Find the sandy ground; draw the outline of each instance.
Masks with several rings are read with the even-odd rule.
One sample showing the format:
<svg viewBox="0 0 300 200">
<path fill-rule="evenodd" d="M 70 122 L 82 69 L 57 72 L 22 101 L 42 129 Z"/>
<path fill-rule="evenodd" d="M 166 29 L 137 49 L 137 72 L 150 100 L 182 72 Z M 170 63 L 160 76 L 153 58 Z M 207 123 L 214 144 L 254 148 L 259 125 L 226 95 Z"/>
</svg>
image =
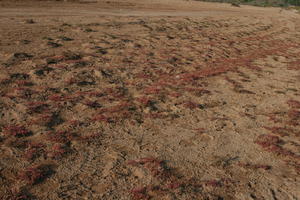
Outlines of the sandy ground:
<svg viewBox="0 0 300 200">
<path fill-rule="evenodd" d="M 152 1 L 111 0 L 94 2 L 62 2 L 0 1 L 0 199 L 43 199 L 47 200 L 66 199 L 164 199 L 168 200 L 221 199 L 252 199 L 293 200 L 300 199 L 300 34 L 300 16 L 294 12 L 272 8 L 260 8 L 245 6 L 237 8 L 224 4 L 172 0 Z"/>
</svg>

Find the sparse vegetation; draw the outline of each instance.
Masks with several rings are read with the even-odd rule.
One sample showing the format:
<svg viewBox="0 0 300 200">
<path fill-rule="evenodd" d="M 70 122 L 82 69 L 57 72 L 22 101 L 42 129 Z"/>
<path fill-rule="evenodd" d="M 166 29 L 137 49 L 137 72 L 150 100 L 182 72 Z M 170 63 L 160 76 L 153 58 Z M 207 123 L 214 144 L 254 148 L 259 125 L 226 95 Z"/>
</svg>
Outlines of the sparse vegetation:
<svg viewBox="0 0 300 200">
<path fill-rule="evenodd" d="M 300 145 L 299 58 L 300 50 L 298 14 L 276 8 L 263 8 L 239 6 L 244 3 L 264 6 L 275 5 L 277 1 L 226 1 L 239 8 L 234 8 L 227 5 L 184 1 L 173 4 L 159 1 L 159 8 L 150 1 L 99 1 L 94 4 L 59 2 L 20 1 L 14 10 L 14 0 L 4 4 L 1 0 L 0 10 L 4 12 L 0 26 L 0 165 L 0 199 L 214 199 L 233 199 L 242 198 L 265 199 L 286 199 L 297 194 L 300 165 L 299 149 Z M 282 180 L 289 186 L 282 191 Z M 277 173 L 284 167 L 284 173 Z M 282 1 L 291 4 L 296 2 Z"/>
</svg>

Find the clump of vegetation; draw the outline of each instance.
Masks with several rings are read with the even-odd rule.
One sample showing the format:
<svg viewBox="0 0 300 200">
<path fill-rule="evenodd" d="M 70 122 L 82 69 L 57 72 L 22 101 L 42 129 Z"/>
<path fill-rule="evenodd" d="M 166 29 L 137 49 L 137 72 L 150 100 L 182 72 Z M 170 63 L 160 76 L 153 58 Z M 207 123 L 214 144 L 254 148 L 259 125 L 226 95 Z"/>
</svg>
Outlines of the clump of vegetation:
<svg viewBox="0 0 300 200">
<path fill-rule="evenodd" d="M 14 125 L 11 125 L 4 127 L 4 132 L 3 130 L 4 135 L 19 137 L 27 136 L 30 135 L 31 132 L 24 127 L 25 126 Z"/>
<path fill-rule="evenodd" d="M 40 143 L 29 143 L 28 147 L 27 148 L 24 153 L 24 158 L 29 161 L 31 161 L 35 159 L 40 156 L 43 152 L 44 150 L 42 149 L 46 146 L 44 144 Z"/>
<path fill-rule="evenodd" d="M 26 169 L 20 172 L 19 176 L 20 180 L 24 181 L 28 184 L 33 185 L 37 184 L 44 180 L 49 175 L 51 171 L 49 167 L 50 166 L 38 165 L 37 166 L 33 166 Z"/>
</svg>

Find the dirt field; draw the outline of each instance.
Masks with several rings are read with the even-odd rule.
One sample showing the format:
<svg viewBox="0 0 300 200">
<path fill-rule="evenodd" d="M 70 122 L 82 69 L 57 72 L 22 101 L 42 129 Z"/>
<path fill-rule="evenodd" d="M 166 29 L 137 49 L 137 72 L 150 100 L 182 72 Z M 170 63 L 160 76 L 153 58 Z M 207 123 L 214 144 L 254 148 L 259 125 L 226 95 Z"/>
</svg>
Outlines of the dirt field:
<svg viewBox="0 0 300 200">
<path fill-rule="evenodd" d="M 198 199 L 217 200 L 225 199 L 254 200 L 300 200 L 300 15 L 294 12 L 275 8 L 260 8 L 245 6 L 238 8 L 225 4 L 172 0 L 150 1 L 110 0 L 95 2 L 62 2 L 0 1 L 0 199 L 11 200 L 39 199 L 43 200 L 72 199 L 121 199 L 190 200 Z"/>
</svg>

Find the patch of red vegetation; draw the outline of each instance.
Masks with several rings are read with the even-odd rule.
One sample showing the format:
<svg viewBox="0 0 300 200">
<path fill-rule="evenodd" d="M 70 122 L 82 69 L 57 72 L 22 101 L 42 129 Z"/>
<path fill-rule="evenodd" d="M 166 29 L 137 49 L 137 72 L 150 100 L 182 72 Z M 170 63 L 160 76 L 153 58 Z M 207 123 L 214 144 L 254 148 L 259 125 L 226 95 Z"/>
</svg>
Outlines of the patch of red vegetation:
<svg viewBox="0 0 300 200">
<path fill-rule="evenodd" d="M 300 159 L 300 156 L 299 156 L 291 151 L 286 149 L 285 149 L 281 146 L 280 145 L 284 143 L 278 136 L 269 135 L 267 134 L 263 134 L 265 135 L 260 135 L 255 142 L 257 144 L 261 146 L 264 150 L 274 153 L 274 154 L 297 159 Z"/>
<path fill-rule="evenodd" d="M 222 186 L 222 182 L 219 180 L 207 180 L 209 181 L 205 181 L 204 183 L 206 186 L 217 187 L 221 187 Z"/>
<path fill-rule="evenodd" d="M 169 96 L 176 98 L 180 97 L 181 95 L 182 97 L 182 94 L 178 92 L 171 92 L 173 93 L 169 93 Z"/>
<path fill-rule="evenodd" d="M 142 72 L 135 75 L 136 78 L 145 79 L 150 79 L 151 77 L 151 75 L 150 75 Z"/>
<path fill-rule="evenodd" d="M 158 94 L 163 90 L 160 88 L 155 86 L 152 86 L 145 88 L 144 91 L 145 94 Z"/>
<path fill-rule="evenodd" d="M 283 120 L 279 119 L 279 115 L 283 114 L 280 112 L 274 112 L 276 113 L 271 113 L 266 115 L 269 119 L 269 120 L 274 122 L 275 123 L 281 123 L 282 121 Z"/>
<path fill-rule="evenodd" d="M 292 119 L 290 120 L 296 120 L 300 119 L 300 111 L 296 110 L 291 110 L 288 112 L 288 116 Z"/>
<path fill-rule="evenodd" d="M 49 100 L 54 101 L 64 101 L 65 100 L 64 96 L 57 94 L 52 94 L 54 95 L 50 95 L 48 98 Z"/>
<path fill-rule="evenodd" d="M 191 73 L 186 73 L 182 75 L 179 75 L 181 80 L 186 81 L 199 80 L 197 79 L 208 77 L 219 75 L 231 71 L 235 70 L 235 67 L 227 66 L 228 67 L 224 66 L 226 67 L 221 67 L 211 68 L 205 69 Z"/>
<path fill-rule="evenodd" d="M 53 145 L 51 149 L 47 154 L 48 157 L 54 159 L 58 159 L 62 158 L 65 153 L 67 152 L 66 147 L 65 145 L 58 143 L 57 143 Z"/>
<path fill-rule="evenodd" d="M 96 132 L 98 133 L 93 133 L 88 135 L 80 136 L 80 140 L 83 141 L 87 142 L 96 140 L 100 138 L 101 134 L 100 132 Z"/>
<path fill-rule="evenodd" d="M 286 136 L 291 135 L 289 134 L 293 132 L 293 129 L 282 127 L 263 127 L 266 129 L 270 131 L 274 134 L 279 135 L 283 137 L 284 136 Z"/>
<path fill-rule="evenodd" d="M 15 125 L 10 125 L 3 128 L 3 134 L 9 136 L 22 137 L 27 136 L 31 134 L 32 133 L 23 126 Z"/>
<path fill-rule="evenodd" d="M 289 63 L 288 64 L 288 69 L 291 70 L 300 70 L 300 59 L 297 60 Z"/>
<path fill-rule="evenodd" d="M 24 158 L 31 161 L 35 159 L 43 152 L 43 147 L 44 149 L 45 145 L 40 143 L 29 143 L 29 144 L 26 150 L 25 149 Z"/>
<path fill-rule="evenodd" d="M 31 119 L 31 121 L 26 124 L 30 125 L 44 125 L 48 124 L 51 120 L 53 115 L 51 114 L 41 114 L 37 116 L 33 119 Z"/>
<path fill-rule="evenodd" d="M 287 103 L 291 108 L 296 109 L 300 109 L 300 102 L 295 100 L 291 100 L 287 101 Z"/>
<path fill-rule="evenodd" d="M 248 169 L 259 169 L 270 170 L 271 168 L 271 166 L 267 165 L 254 164 L 248 163 L 238 163 L 238 166 Z"/>
<path fill-rule="evenodd" d="M 48 174 L 48 168 L 42 165 L 38 165 L 36 166 L 28 167 L 28 168 L 24 170 L 19 173 L 19 179 L 26 182 L 27 184 L 34 185 L 41 182 L 42 181 L 46 178 Z"/>
<path fill-rule="evenodd" d="M 150 197 L 147 193 L 147 187 L 137 187 L 133 189 L 129 192 L 132 194 L 132 198 L 135 200 L 149 200 L 150 198 Z"/>
<path fill-rule="evenodd" d="M 66 131 L 58 131 L 56 132 L 51 132 L 47 134 L 47 139 L 52 142 L 58 143 L 65 144 L 75 139 L 76 135 L 73 133 Z"/>
<path fill-rule="evenodd" d="M 192 129 L 199 134 L 201 134 L 207 131 L 205 130 L 207 129 L 201 128 L 195 128 L 197 129 Z"/>
<path fill-rule="evenodd" d="M 78 97 L 86 96 L 93 97 L 100 97 L 104 95 L 104 94 L 103 92 L 91 91 L 78 91 L 74 94 Z"/>
<path fill-rule="evenodd" d="M 186 101 L 188 102 L 184 102 L 183 105 L 185 108 L 188 108 L 192 110 L 198 108 L 199 108 L 199 104 L 196 103 L 191 101 Z"/>
<path fill-rule="evenodd" d="M 75 127 L 76 126 L 80 125 L 82 123 L 78 120 L 71 120 L 67 122 L 70 124 L 70 125 Z"/>
<path fill-rule="evenodd" d="M 48 96 L 48 99 L 52 101 L 60 103 L 63 102 L 71 102 L 79 100 L 79 96 L 75 95 L 66 96 L 61 94 L 55 94 Z"/>
<path fill-rule="evenodd" d="M 291 110 L 288 112 L 288 116 L 290 119 L 291 120 L 287 123 L 290 125 L 294 126 L 298 126 L 300 123 L 300 111 L 298 110 Z"/>
<path fill-rule="evenodd" d="M 275 136 L 267 134 L 262 134 L 264 135 L 260 135 L 255 142 L 256 143 L 260 145 L 262 147 L 266 149 L 271 149 L 271 148 L 276 146 L 282 143 L 283 141 L 277 136 Z"/>
<path fill-rule="evenodd" d="M 124 98 L 126 94 L 126 90 L 122 87 L 117 87 L 113 88 L 106 88 L 102 91 L 104 91 L 103 93 L 110 96 L 111 97 L 115 98 L 116 99 L 120 99 Z"/>
</svg>

